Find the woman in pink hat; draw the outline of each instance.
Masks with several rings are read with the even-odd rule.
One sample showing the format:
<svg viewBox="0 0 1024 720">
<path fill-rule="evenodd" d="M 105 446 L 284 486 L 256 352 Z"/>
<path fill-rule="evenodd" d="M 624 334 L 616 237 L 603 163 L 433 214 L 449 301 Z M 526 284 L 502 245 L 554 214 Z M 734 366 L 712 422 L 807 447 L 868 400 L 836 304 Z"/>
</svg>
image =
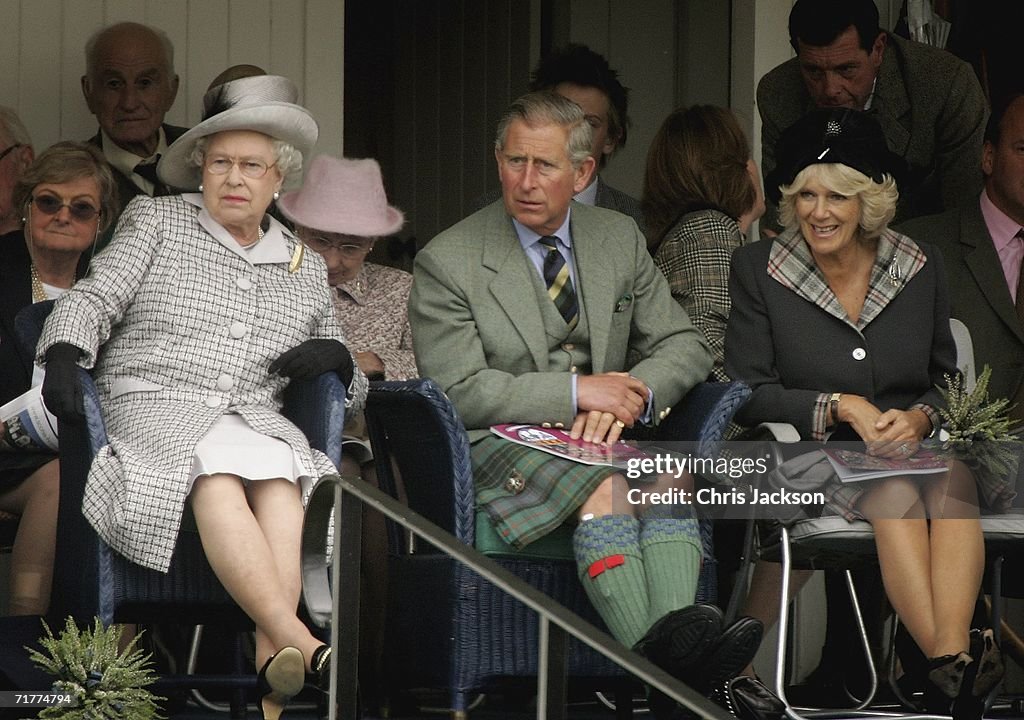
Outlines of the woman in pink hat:
<svg viewBox="0 0 1024 720">
<path fill-rule="evenodd" d="M 278 203 L 282 213 L 296 224 L 296 232 L 305 244 L 325 258 L 337 316 L 358 366 L 370 380 L 405 380 L 418 377 L 407 312 L 412 276 L 401 270 L 365 261 L 378 238 L 394 234 L 405 223 L 402 211 L 388 205 L 379 164 L 374 159 L 350 159 L 319 156 L 313 160 L 300 190 L 283 194 Z M 363 632 L 365 658 L 359 665 L 364 669 L 359 683 L 364 700 L 372 707 L 382 664 L 382 647 L 375 640 L 383 636 L 386 583 L 386 539 L 383 515 L 368 512 L 363 522 Z M 355 474 L 376 485 L 374 464 L 361 413 L 347 419 L 341 472 Z"/>
<path fill-rule="evenodd" d="M 404 223 L 403 212 L 388 205 L 378 162 L 372 159 L 350 159 L 319 156 L 313 160 L 301 190 L 285 193 L 279 200 L 280 211 L 296 224 L 297 233 L 306 245 L 322 255 L 327 264 L 329 284 L 335 289 L 335 308 L 359 366 L 370 379 L 404 380 L 417 377 L 406 308 L 412 279 L 408 272 L 364 261 L 378 238 L 394 234 Z"/>
</svg>

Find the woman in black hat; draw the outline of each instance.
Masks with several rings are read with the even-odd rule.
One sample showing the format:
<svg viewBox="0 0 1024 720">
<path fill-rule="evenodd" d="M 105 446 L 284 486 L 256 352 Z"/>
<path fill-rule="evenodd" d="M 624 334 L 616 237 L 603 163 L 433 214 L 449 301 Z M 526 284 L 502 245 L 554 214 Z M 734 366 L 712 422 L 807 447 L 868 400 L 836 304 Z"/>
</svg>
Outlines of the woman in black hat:
<svg viewBox="0 0 1024 720">
<path fill-rule="evenodd" d="M 810 113 L 783 134 L 777 149 L 778 164 L 766 188 L 778 198 L 785 231 L 773 240 L 741 247 L 734 252 L 730 281 L 732 308 L 727 328 L 725 365 L 729 376 L 750 383 L 753 396 L 736 418 L 745 425 L 781 420 L 795 425 L 803 440 L 854 441 L 871 456 L 904 461 L 916 453 L 920 442 L 938 430 L 945 378 L 955 373 L 955 348 L 949 327 L 949 303 L 941 255 L 931 246 L 896 233 L 887 227 L 895 212 L 900 160 L 889 152 L 879 125 L 865 113 L 847 110 L 821 110 Z M 948 472 L 926 475 L 901 475 L 842 485 L 821 452 L 798 457 L 780 468 L 785 479 L 807 487 L 816 476 L 826 494 L 826 511 L 872 522 L 886 594 L 901 620 L 929 660 L 929 709 L 946 712 L 952 707 L 955 717 L 979 716 L 985 695 L 1002 677 L 1002 661 L 990 630 L 971 632 L 971 621 L 982 578 L 985 551 L 978 517 L 979 489 L 972 475 L 958 462 Z M 981 489 L 990 505 L 1000 500 Z"/>
</svg>

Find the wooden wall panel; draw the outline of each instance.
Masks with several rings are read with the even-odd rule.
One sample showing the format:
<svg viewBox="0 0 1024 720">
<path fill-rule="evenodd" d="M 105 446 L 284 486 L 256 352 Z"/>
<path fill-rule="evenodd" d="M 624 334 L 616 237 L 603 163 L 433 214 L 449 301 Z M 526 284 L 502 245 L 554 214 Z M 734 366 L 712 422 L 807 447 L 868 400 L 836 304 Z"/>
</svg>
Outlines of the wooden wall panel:
<svg viewBox="0 0 1024 720">
<path fill-rule="evenodd" d="M 272 72 L 294 79 L 298 87 L 300 103 L 305 103 L 306 93 L 304 74 L 305 40 L 304 36 L 305 22 L 305 0 L 275 0 L 271 3 L 270 14 L 270 53 L 268 65 Z M 336 54 L 340 62 L 342 58 L 343 34 L 332 39 L 331 47 L 317 48 L 316 52 L 324 54 Z"/>
<path fill-rule="evenodd" d="M 59 131 L 61 99 L 61 56 L 46 40 L 55 36 L 59 37 L 61 10 L 60 0 L 34 0 L 21 5 L 19 32 L 23 40 L 20 46 L 18 72 L 19 79 L 16 97 L 10 102 L 5 99 L 4 104 L 14 105 L 36 144 L 42 142 L 48 144 L 55 140 Z"/>
<path fill-rule="evenodd" d="M 252 64 L 264 68 L 269 65 L 271 41 L 270 0 L 230 0 L 228 16 L 228 35 L 227 39 L 229 64 Z"/>
<path fill-rule="evenodd" d="M 62 60 L 60 79 L 60 94 L 61 100 L 58 124 L 51 129 L 52 139 L 42 145 L 47 145 L 57 139 L 85 140 L 96 133 L 98 126 L 94 118 L 87 110 L 81 85 L 81 78 L 86 72 L 85 45 L 97 27 L 82 19 L 102 17 L 105 8 L 102 0 L 84 0 L 73 7 L 64 6 L 61 22 L 61 41 L 59 50 Z M 33 131 L 33 139 L 38 145 L 41 140 Z"/>
<path fill-rule="evenodd" d="M 458 217 L 464 214 L 465 171 L 452 172 L 452 168 L 465 168 L 465 147 L 467 139 L 463 133 L 452 131 L 463 126 L 464 108 L 463 96 L 464 80 L 462 73 L 451 72 L 450 68 L 463 67 L 465 60 L 463 49 L 464 37 L 472 32 L 462 22 L 465 6 L 473 2 L 469 0 L 450 3 L 442 6 L 438 22 L 440 40 L 438 50 L 438 71 L 446 80 L 439 84 L 437 111 L 436 168 L 434 175 L 437 187 L 438 218 Z"/>
<path fill-rule="evenodd" d="M 146 6 L 146 0 L 106 0 L 103 15 L 98 17 L 102 17 L 102 22 L 98 25 L 105 25 L 125 21 L 148 22 L 145 18 Z M 73 4 L 69 2 L 68 7 L 73 10 Z"/>
<path fill-rule="evenodd" d="M 306 4 L 305 32 L 303 37 L 296 40 L 296 46 L 304 50 L 303 84 L 305 105 L 317 119 L 319 126 L 319 139 L 313 154 L 341 154 L 343 146 L 344 112 L 344 4 L 335 0 L 308 0 Z"/>
<path fill-rule="evenodd" d="M 417 190 L 415 207 L 418 227 L 423 235 L 432 236 L 438 232 L 440 223 L 438 201 L 440 173 L 438 148 L 441 143 L 449 144 L 460 142 L 454 133 L 446 132 L 443 138 L 439 135 L 441 131 L 438 121 L 438 115 L 441 91 L 439 56 L 440 35 L 439 31 L 440 9 L 421 2 L 415 8 L 417 30 L 418 34 L 416 66 L 414 71 L 416 115 L 414 161 Z M 451 181 L 445 178 L 446 187 Z"/>
<path fill-rule="evenodd" d="M 0 17 L 3 17 L 6 29 L 4 42 L 0 42 L 0 68 L 5 69 L 0 74 L 0 104 L 18 109 L 18 101 L 20 77 L 20 53 L 22 41 L 21 34 L 15 30 L 21 29 L 21 3 L 17 0 L 0 0 Z"/>
<path fill-rule="evenodd" d="M 164 119 L 170 124 L 187 127 L 197 122 L 201 114 L 201 108 L 190 108 L 188 101 L 189 74 L 187 70 L 189 57 L 188 10 L 188 2 L 168 2 L 164 0 L 148 0 L 144 22 L 164 31 L 170 39 L 175 51 L 174 57 L 175 71 L 179 76 L 179 89 L 176 101 Z M 95 124 L 90 116 L 91 124 Z"/>
<path fill-rule="evenodd" d="M 228 53 L 229 48 L 230 18 L 228 2 L 189 2 L 187 21 L 187 46 L 183 66 L 179 72 L 186 81 L 179 91 L 179 104 L 184 100 L 187 117 L 186 126 L 195 125 L 202 115 L 202 98 L 211 80 L 232 63 Z"/>
<path fill-rule="evenodd" d="M 487 100 L 494 95 L 504 95 L 504 89 L 490 87 L 487 78 L 487 36 L 481 30 L 486 24 L 487 3 L 469 0 L 464 7 L 464 21 L 465 29 L 463 51 L 463 61 L 461 65 L 463 119 L 462 123 L 463 173 L 463 215 L 467 215 L 475 209 L 474 203 L 499 187 L 493 151 L 494 123 L 490 118 L 489 108 L 497 103 Z"/>
</svg>

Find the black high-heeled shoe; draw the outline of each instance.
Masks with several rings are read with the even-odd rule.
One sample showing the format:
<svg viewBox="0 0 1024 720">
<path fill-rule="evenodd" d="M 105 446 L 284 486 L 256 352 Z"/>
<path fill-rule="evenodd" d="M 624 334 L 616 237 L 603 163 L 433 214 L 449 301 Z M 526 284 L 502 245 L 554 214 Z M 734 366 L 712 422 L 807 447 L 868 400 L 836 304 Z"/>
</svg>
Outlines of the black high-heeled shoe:
<svg viewBox="0 0 1024 720">
<path fill-rule="evenodd" d="M 958 697 L 961 693 L 968 666 L 974 662 L 972 657 L 963 651 L 955 655 L 946 655 L 930 659 L 929 663 L 928 680 L 942 695 L 952 700 Z"/>
<path fill-rule="evenodd" d="M 994 638 L 994 631 L 990 628 L 983 630 L 971 630 L 972 639 L 971 648 L 978 665 L 972 686 L 972 695 L 976 697 L 985 698 L 992 689 L 1002 680 L 1005 670 L 1001 650 Z"/>
<path fill-rule="evenodd" d="M 327 695 L 330 690 L 330 673 L 332 649 L 329 645 L 324 644 L 315 649 L 311 657 L 311 672 L 319 689 Z"/>
<path fill-rule="evenodd" d="M 288 701 L 302 690 L 305 677 L 304 657 L 298 648 L 288 646 L 283 648 L 269 658 L 258 673 L 258 700 L 264 720 L 279 720 L 281 714 Z"/>
</svg>

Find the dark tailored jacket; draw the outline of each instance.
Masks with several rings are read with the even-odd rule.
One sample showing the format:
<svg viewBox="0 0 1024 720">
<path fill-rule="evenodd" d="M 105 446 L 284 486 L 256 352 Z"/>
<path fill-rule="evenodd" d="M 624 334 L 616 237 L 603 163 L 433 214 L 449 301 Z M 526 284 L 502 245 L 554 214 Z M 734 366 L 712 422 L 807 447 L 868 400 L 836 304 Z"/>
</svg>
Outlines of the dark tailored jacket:
<svg viewBox="0 0 1024 720">
<path fill-rule="evenodd" d="M 116 168 L 111 167 L 118 188 L 118 204 L 117 217 L 113 218 L 105 234 L 103 245 L 112 237 L 117 221 L 127 204 L 136 196 L 142 194 L 142 190 L 128 177 Z M 188 128 L 174 126 L 164 123 L 163 126 L 168 146 L 182 135 Z M 96 134 L 86 142 L 102 149 L 102 134 L 98 129 Z"/>
<path fill-rule="evenodd" d="M 32 303 L 30 267 L 30 258 L 21 229 L 0 236 L 0 248 L 3 254 L 3 260 L 0 264 L 0 405 L 29 390 L 33 368 L 33 356 L 22 353 L 15 329 L 15 319 L 17 312 Z"/>
<path fill-rule="evenodd" d="M 639 200 L 605 183 L 599 174 L 597 181 L 597 192 L 595 202 L 595 206 L 614 210 L 632 217 L 643 234 L 645 230 L 645 223 Z"/>
<path fill-rule="evenodd" d="M 15 318 L 18 312 L 32 303 L 31 274 L 31 261 L 22 230 L 15 230 L 0 237 L 0 252 L 2 256 L 0 263 L 0 405 L 29 390 L 31 383 L 34 358 L 22 352 L 16 333 Z M 82 254 L 76 276 L 80 278 L 85 274 L 92 253 L 88 251 Z"/>
<path fill-rule="evenodd" d="M 987 364 L 992 368 L 989 390 L 991 397 L 1014 398 L 1024 377 L 1024 330 L 1016 315 L 1015 308 L 999 259 L 982 215 L 979 202 L 975 201 L 941 214 L 916 219 L 900 225 L 899 231 L 913 238 L 926 240 L 939 248 L 945 258 L 952 316 L 964 322 L 971 334 L 974 351 L 975 367 L 980 370 Z"/>
<path fill-rule="evenodd" d="M 890 34 L 877 79 L 871 110 L 881 125 L 890 149 L 904 158 L 910 167 L 910 174 L 901 182 L 897 221 L 938 212 L 965 203 L 981 189 L 980 159 L 984 129 L 987 118 L 987 104 L 981 87 L 970 65 L 948 52 Z M 766 179 L 776 165 L 774 151 L 781 133 L 814 106 L 799 71 L 798 59 L 793 58 L 773 69 L 762 78 L 757 88 L 757 102 L 762 121 L 762 171 Z M 768 212 L 762 223 L 775 224 L 777 209 L 769 202 Z"/>
<path fill-rule="evenodd" d="M 813 409 L 821 393 L 841 392 L 862 395 L 883 411 L 893 408 L 905 409 L 919 402 L 937 408 L 943 403 L 935 385 L 944 385 L 944 373 L 955 373 L 955 347 L 949 327 L 948 295 L 941 254 L 930 244 L 916 243 L 926 259 L 923 265 L 860 331 L 770 276 L 768 268 L 771 252 L 780 239 L 759 241 L 734 250 L 729 284 L 732 304 L 726 335 L 726 370 L 730 377 L 750 383 L 753 391 L 748 403 L 737 413 L 737 421 L 747 426 L 770 420 L 793 423 L 802 438 L 811 439 Z M 829 290 L 821 301 L 835 299 Z"/>
</svg>

